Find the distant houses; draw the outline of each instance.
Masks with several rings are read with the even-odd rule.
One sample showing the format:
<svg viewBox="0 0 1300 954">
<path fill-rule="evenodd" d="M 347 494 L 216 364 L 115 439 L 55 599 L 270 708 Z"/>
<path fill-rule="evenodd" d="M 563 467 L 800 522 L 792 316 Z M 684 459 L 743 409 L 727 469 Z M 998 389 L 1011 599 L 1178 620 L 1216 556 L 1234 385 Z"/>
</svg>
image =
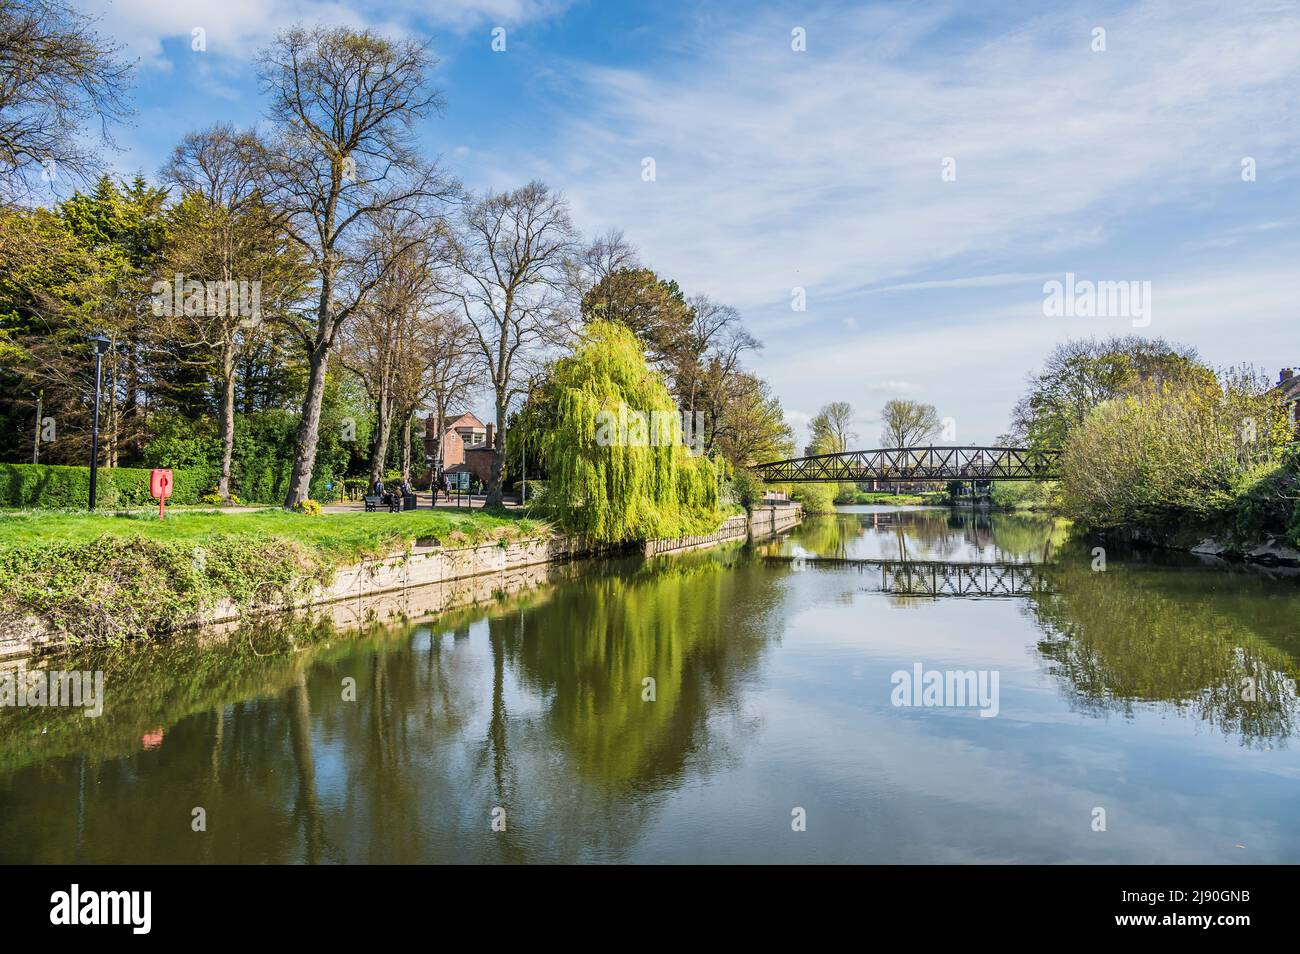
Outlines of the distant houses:
<svg viewBox="0 0 1300 954">
<path fill-rule="evenodd" d="M 489 480 L 492 456 L 496 438 L 494 424 L 484 424 L 472 411 L 449 417 L 439 420 L 434 414 L 427 417 L 424 442 L 427 457 L 433 461 L 438 450 L 441 464 L 436 469 L 441 472 L 444 486 L 467 492 L 476 483 L 485 485 Z"/>
<path fill-rule="evenodd" d="M 1283 368 L 1279 373 L 1279 379 L 1276 387 L 1288 409 L 1293 435 L 1300 439 L 1300 376 L 1291 368 Z"/>
</svg>

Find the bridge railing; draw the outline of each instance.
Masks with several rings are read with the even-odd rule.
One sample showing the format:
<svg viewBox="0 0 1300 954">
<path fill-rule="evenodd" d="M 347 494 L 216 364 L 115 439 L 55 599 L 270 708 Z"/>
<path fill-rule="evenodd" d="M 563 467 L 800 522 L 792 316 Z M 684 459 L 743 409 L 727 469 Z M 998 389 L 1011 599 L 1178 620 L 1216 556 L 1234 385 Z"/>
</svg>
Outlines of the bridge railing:
<svg viewBox="0 0 1300 954">
<path fill-rule="evenodd" d="M 1012 447 L 948 446 L 927 446 L 908 448 L 887 448 L 800 457 L 757 465 L 753 470 L 761 480 L 774 483 L 827 481 L 842 482 L 921 480 L 945 481 L 950 480 L 1043 480 L 1056 478 L 1060 451 Z"/>
</svg>

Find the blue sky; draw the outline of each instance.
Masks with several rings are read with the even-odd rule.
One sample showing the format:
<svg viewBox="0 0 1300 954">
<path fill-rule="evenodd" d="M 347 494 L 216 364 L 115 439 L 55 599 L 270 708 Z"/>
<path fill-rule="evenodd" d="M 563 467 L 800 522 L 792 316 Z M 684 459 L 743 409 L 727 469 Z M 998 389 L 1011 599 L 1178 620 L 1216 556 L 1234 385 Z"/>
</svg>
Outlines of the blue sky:
<svg viewBox="0 0 1300 954">
<path fill-rule="evenodd" d="M 1296 332 L 1300 309 L 1300 5 L 1282 0 L 1109 3 L 752 3 L 602 3 L 555 0 L 395 0 L 372 8 L 307 0 L 84 0 L 139 63 L 135 124 L 119 132 L 118 169 L 154 173 L 183 133 L 221 119 L 251 125 L 265 109 L 250 61 L 277 30 L 298 21 L 343 23 L 432 38 L 448 109 L 424 127 L 425 146 L 471 187 L 506 189 L 538 176 L 568 195 L 585 235 L 619 226 L 649 265 L 684 287 L 738 306 L 766 348 L 751 364 L 773 384 L 797 430 L 827 400 L 848 400 L 858 413 L 859 446 L 877 445 L 879 407 L 891 396 L 926 400 L 955 420 L 958 443 L 986 442 L 1002 432 L 1027 375 L 1056 342 L 1078 336 L 1141 333 L 1195 346 L 1214 365 L 1252 364 L 1271 375 L 1300 362 Z M 1086 280 L 1151 282 L 1151 323 L 1136 329 L 1128 318 L 1045 318 L 1043 284 L 1068 272 Z M 506 29 L 506 51 L 492 52 L 492 28 Z M 807 310 L 790 308 L 795 287 L 806 289 Z M 643 158 L 655 158 L 656 181 L 642 180 Z M 206 51 L 191 50 L 193 29 L 206 31 Z M 803 28 L 807 49 L 791 49 L 794 29 Z M 1255 160 L 1255 181 L 1241 177 L 1246 157 Z M 955 160 L 955 178 L 942 176 L 944 159 Z"/>
</svg>

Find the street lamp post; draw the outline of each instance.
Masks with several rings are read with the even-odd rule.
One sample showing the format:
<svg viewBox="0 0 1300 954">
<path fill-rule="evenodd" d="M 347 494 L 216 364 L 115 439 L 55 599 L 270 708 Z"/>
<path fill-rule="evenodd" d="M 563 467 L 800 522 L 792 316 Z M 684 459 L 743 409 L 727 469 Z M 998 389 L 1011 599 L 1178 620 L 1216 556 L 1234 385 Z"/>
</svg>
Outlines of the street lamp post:
<svg viewBox="0 0 1300 954">
<path fill-rule="evenodd" d="M 96 332 L 87 338 L 95 352 L 95 390 L 92 420 L 90 467 L 89 496 L 89 511 L 95 511 L 97 475 L 98 453 L 99 413 L 102 381 L 102 358 L 110 346 L 110 340 L 101 332 Z"/>
</svg>

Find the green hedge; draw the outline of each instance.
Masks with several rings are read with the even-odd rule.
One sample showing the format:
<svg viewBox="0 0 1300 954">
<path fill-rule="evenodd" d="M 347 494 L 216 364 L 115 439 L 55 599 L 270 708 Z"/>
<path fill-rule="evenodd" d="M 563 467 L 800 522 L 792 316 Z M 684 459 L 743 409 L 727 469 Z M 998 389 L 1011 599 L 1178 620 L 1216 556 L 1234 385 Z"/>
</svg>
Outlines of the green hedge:
<svg viewBox="0 0 1300 954">
<path fill-rule="evenodd" d="M 64 508 L 85 509 L 89 498 L 89 467 L 21 464 L 0 464 L 0 508 Z M 152 505 L 157 502 L 149 494 L 149 470 L 142 468 L 114 468 L 100 467 L 97 474 L 96 505 L 104 508 Z M 173 493 L 168 502 L 174 504 L 196 504 L 213 483 L 211 474 L 205 469 L 173 469 Z"/>
</svg>

